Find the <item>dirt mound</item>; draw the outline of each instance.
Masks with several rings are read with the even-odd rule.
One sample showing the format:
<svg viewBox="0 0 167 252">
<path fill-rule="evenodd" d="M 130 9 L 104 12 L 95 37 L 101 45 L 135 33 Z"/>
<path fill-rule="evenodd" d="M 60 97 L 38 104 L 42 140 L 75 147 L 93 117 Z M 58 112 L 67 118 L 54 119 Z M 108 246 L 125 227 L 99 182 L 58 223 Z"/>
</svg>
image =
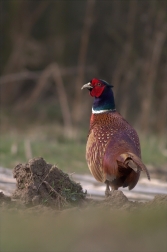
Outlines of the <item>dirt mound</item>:
<svg viewBox="0 0 167 252">
<path fill-rule="evenodd" d="M 69 175 L 63 172 L 54 165 L 48 164 L 46 162 L 43 158 L 35 158 L 30 160 L 27 164 L 18 164 L 14 169 L 13 174 L 16 179 L 17 184 L 16 185 L 16 189 L 12 197 L 13 199 L 17 199 L 21 200 L 24 204 L 28 205 L 31 204 L 35 205 L 42 204 L 50 206 L 50 205 L 59 207 L 59 208 L 67 206 L 70 203 L 77 203 L 85 198 L 85 194 L 82 189 L 81 185 L 73 181 L 69 177 Z"/>
<path fill-rule="evenodd" d="M 146 203 L 146 207 L 151 207 L 149 208 L 156 207 L 166 207 L 167 209 L 167 195 L 156 195 L 153 200 Z"/>
<path fill-rule="evenodd" d="M 122 191 L 116 190 L 118 191 L 113 191 L 109 197 L 105 199 L 103 203 L 105 206 L 110 208 L 112 209 L 129 210 L 127 211 L 132 210 L 133 210 L 142 205 L 140 204 L 142 203 L 135 201 L 136 202 L 130 201 L 129 201 L 127 197 L 124 195 Z"/>
<path fill-rule="evenodd" d="M 103 205 L 112 209 L 126 210 L 131 211 L 142 208 L 148 209 L 159 208 L 167 207 L 167 195 L 156 195 L 154 199 L 150 201 L 146 202 L 130 201 L 128 199 L 123 193 L 122 191 L 116 190 L 118 191 L 113 191 L 110 197 L 106 198 L 103 202 Z"/>
</svg>

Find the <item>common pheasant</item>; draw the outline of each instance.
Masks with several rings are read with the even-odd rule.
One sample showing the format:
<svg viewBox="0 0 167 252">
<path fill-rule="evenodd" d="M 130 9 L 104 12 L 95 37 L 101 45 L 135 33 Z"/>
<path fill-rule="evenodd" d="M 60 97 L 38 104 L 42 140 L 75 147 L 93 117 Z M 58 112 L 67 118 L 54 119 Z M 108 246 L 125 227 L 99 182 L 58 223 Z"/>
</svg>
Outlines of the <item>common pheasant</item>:
<svg viewBox="0 0 167 252">
<path fill-rule="evenodd" d="M 94 100 L 90 122 L 90 128 L 86 148 L 86 158 L 90 171 L 97 181 L 106 183 L 106 189 L 105 193 L 107 197 L 111 194 L 111 190 L 118 190 L 119 187 L 128 187 L 130 191 L 135 187 L 139 179 L 141 170 L 145 172 L 150 181 L 150 176 L 146 166 L 142 163 L 141 158 L 140 142 L 137 133 L 123 117 L 116 111 L 114 97 L 112 89 L 113 86 L 103 80 L 94 78 L 87 84 L 83 85 L 82 89 L 87 88 Z"/>
</svg>

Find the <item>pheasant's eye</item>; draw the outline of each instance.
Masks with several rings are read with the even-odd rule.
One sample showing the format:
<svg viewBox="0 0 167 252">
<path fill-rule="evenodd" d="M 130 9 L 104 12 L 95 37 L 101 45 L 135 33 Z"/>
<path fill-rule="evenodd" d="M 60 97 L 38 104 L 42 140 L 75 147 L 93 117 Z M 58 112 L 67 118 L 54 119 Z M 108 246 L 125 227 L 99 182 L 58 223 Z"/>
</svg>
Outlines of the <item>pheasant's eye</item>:
<svg viewBox="0 0 167 252">
<path fill-rule="evenodd" d="M 98 83 L 97 86 L 101 86 L 101 83 Z"/>
</svg>

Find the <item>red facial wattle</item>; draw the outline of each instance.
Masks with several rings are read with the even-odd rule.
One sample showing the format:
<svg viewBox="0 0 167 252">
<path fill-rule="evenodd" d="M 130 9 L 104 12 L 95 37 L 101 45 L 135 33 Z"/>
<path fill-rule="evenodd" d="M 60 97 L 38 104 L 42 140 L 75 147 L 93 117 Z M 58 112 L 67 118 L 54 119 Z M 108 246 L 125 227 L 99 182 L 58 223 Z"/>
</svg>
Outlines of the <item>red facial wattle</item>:
<svg viewBox="0 0 167 252">
<path fill-rule="evenodd" d="M 105 87 L 106 86 L 93 86 L 95 87 L 91 90 L 90 91 L 90 95 L 93 97 L 99 97 L 102 93 Z"/>
<path fill-rule="evenodd" d="M 102 93 L 104 91 L 105 85 L 102 84 L 104 83 L 100 82 L 102 81 L 95 78 L 91 80 L 91 84 L 92 88 L 90 91 L 90 95 L 94 97 L 99 97 Z"/>
</svg>

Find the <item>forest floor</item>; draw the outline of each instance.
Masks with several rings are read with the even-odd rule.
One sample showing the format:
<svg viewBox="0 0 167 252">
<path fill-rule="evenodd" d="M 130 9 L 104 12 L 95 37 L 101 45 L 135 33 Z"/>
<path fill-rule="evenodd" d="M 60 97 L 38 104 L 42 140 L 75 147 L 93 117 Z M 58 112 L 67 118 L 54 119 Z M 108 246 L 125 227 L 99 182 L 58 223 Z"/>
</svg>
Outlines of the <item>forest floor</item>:
<svg viewBox="0 0 167 252">
<path fill-rule="evenodd" d="M 0 247 L 1 251 L 26 251 L 43 252 L 47 251 L 66 252 L 80 251 L 87 252 L 106 252 L 110 251 L 117 252 L 136 252 L 140 251 L 147 252 L 167 252 L 167 246 L 166 240 L 167 234 L 166 224 L 167 220 L 167 194 L 158 194 L 149 201 L 143 201 L 136 199 L 130 200 L 122 190 L 113 192 L 109 198 L 103 197 L 99 200 L 87 196 L 85 191 L 79 183 L 75 182 L 70 174 L 76 173 L 82 176 L 87 172 L 87 167 L 85 159 L 85 150 L 86 136 L 85 132 L 80 138 L 66 139 L 63 136 L 62 132 L 56 129 L 56 134 L 54 133 L 55 129 L 42 126 L 39 128 L 22 132 L 13 130 L 8 134 L 4 131 L 1 137 L 1 166 L 10 168 L 15 167 L 13 171 L 16 187 L 12 195 L 5 195 L 1 191 L 0 196 L 1 233 L 0 235 L 1 243 Z M 158 178 L 162 188 L 166 181 L 166 158 L 161 151 L 154 138 L 148 139 L 142 138 L 143 159 L 151 173 L 151 178 Z M 49 160 L 53 165 L 46 163 L 44 159 Z M 42 156 L 45 158 L 32 158 L 35 156 Z"/>
<path fill-rule="evenodd" d="M 166 241 L 167 229 L 166 231 L 167 209 L 167 194 L 157 195 L 152 200 L 145 202 L 141 202 L 137 200 L 129 200 L 122 191 L 116 191 L 112 192 L 110 197 L 99 200 L 91 199 L 86 197 L 86 193 L 80 184 L 73 181 L 69 175 L 56 167 L 57 166 L 49 164 L 42 158 L 32 158 L 27 164 L 17 164 L 13 171 L 14 178 L 16 179 L 16 188 L 12 196 L 6 196 L 1 191 L 0 196 L 1 230 L 1 247 L 2 251 L 38 251 L 42 252 L 47 251 L 72 251 L 97 251 L 101 252 L 116 251 L 136 251 L 165 252 L 167 247 Z"/>
</svg>

